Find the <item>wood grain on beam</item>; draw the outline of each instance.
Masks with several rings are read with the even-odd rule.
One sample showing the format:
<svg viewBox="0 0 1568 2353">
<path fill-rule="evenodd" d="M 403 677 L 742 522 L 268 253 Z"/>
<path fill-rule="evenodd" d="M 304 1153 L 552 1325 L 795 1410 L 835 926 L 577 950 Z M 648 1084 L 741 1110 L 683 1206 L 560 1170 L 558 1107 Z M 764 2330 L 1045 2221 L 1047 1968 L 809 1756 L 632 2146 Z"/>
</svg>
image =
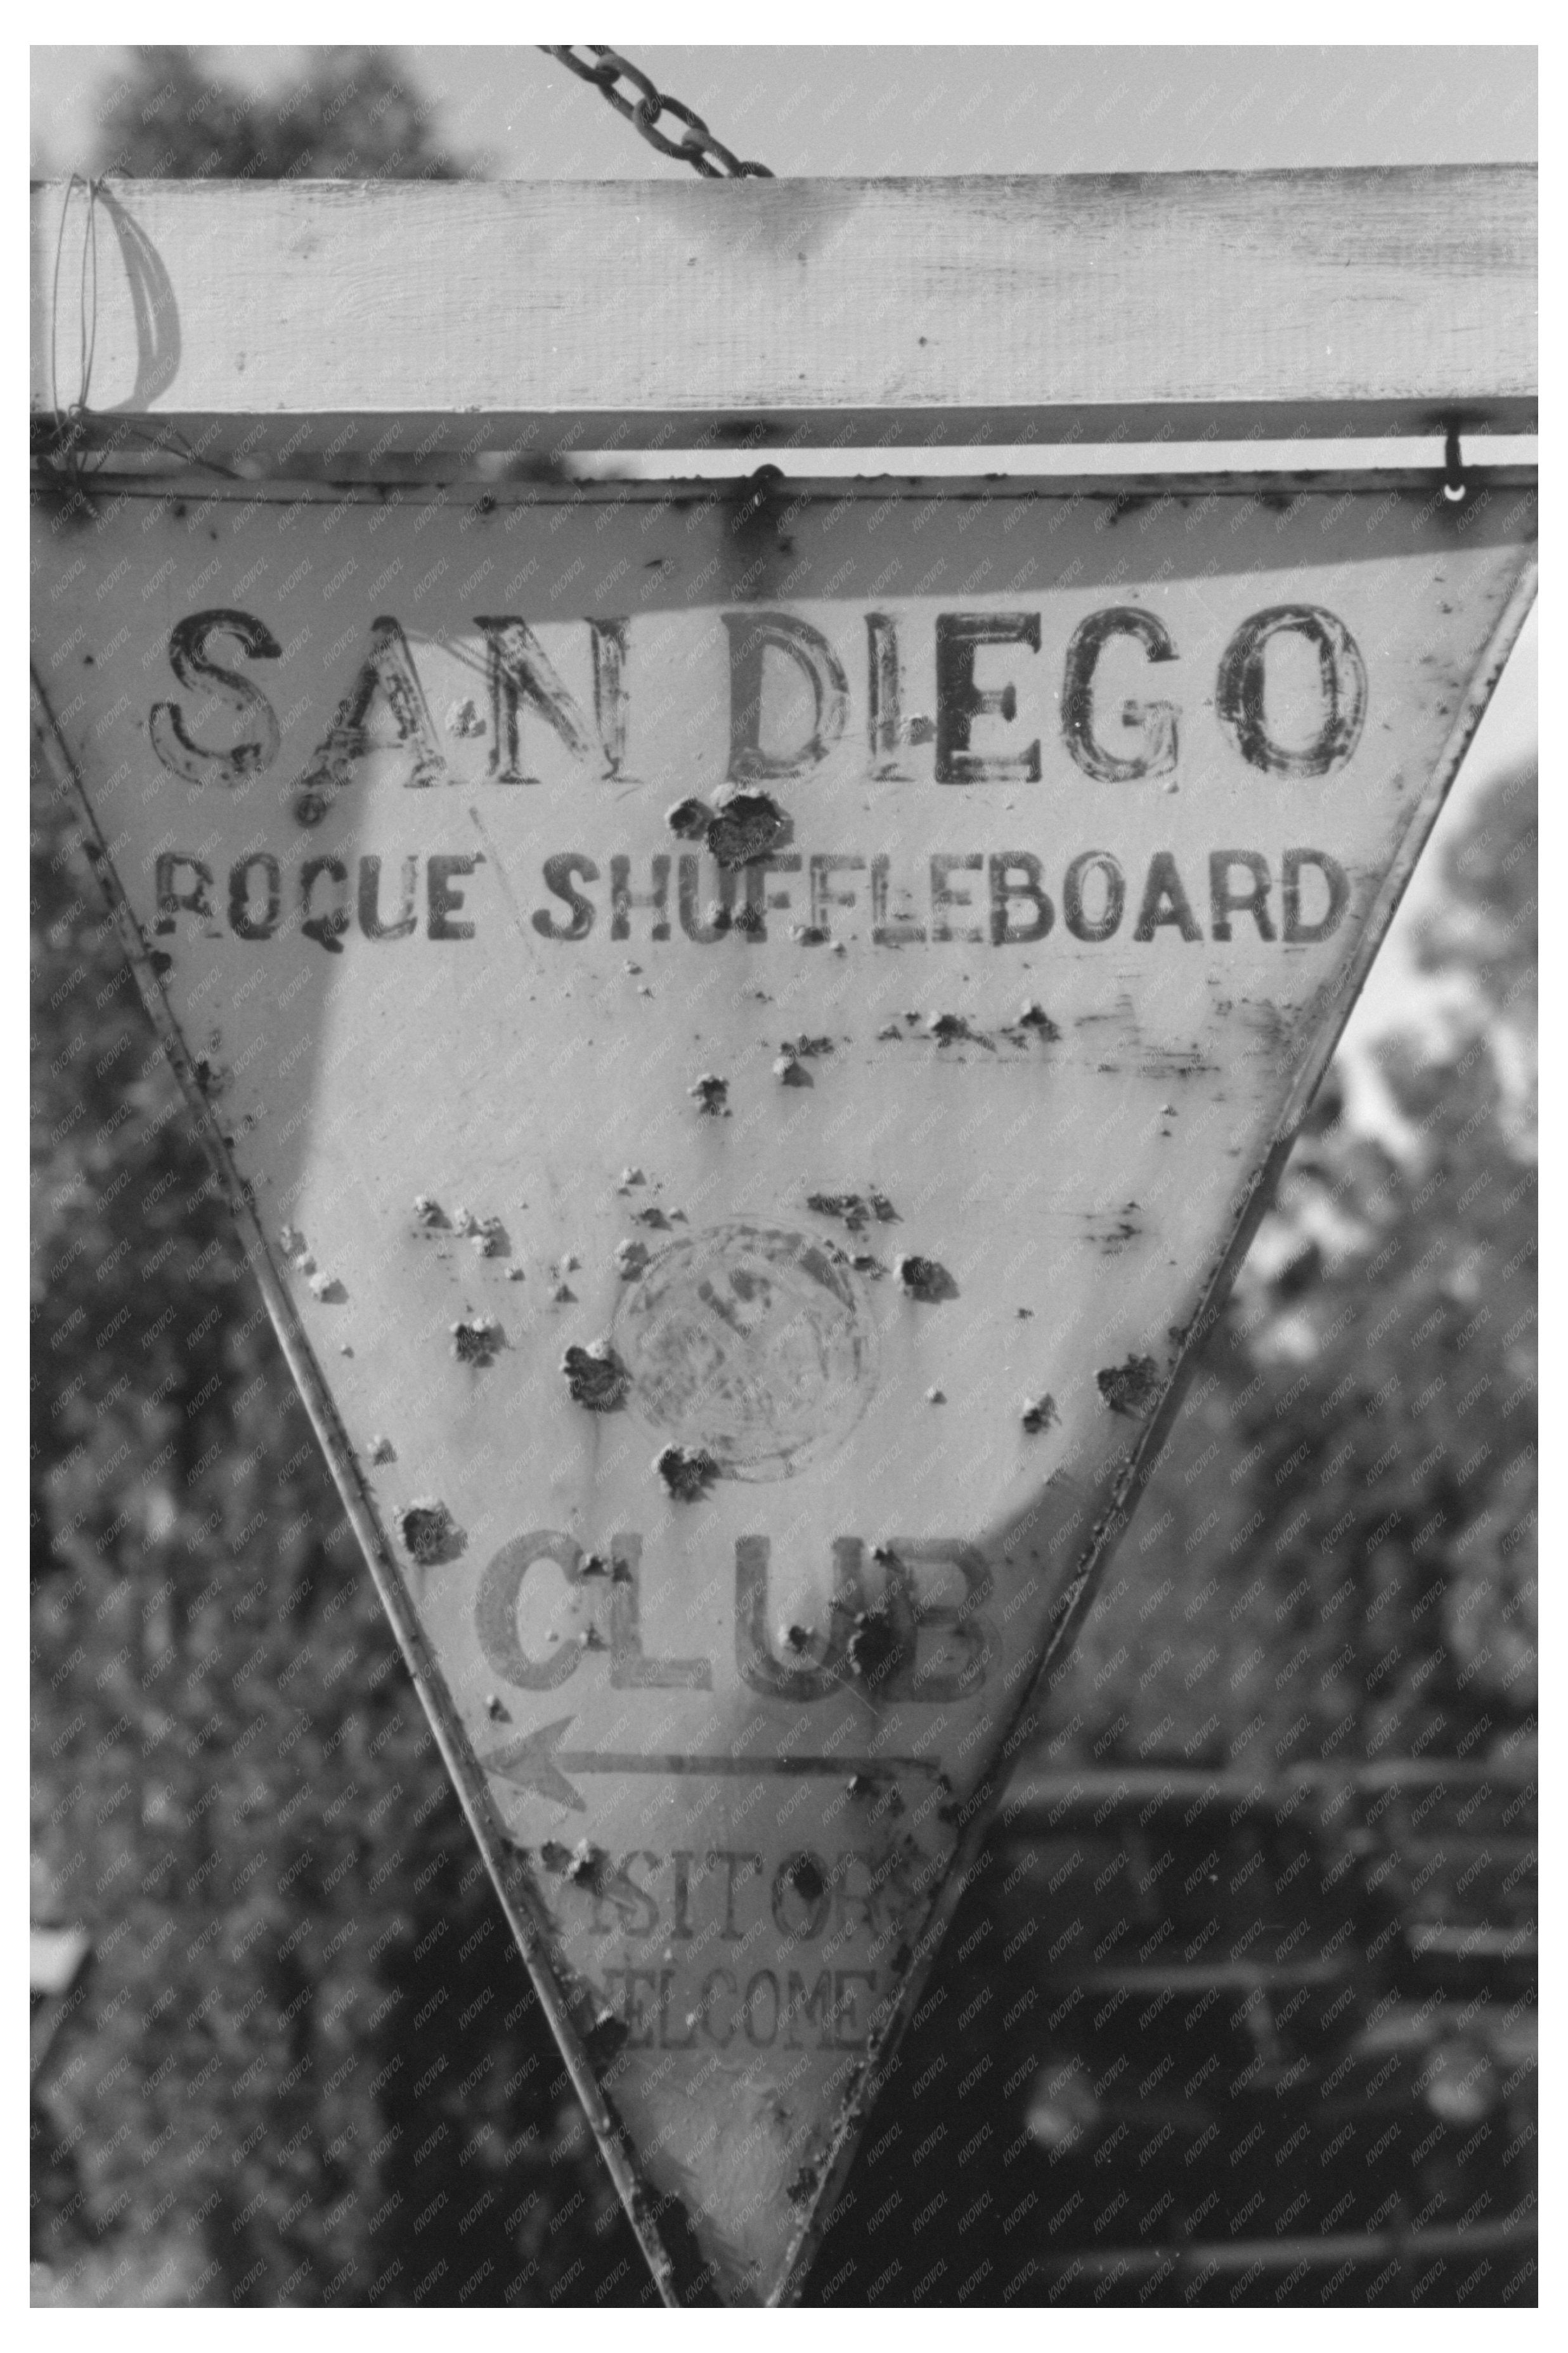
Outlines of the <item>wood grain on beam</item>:
<svg viewBox="0 0 1568 2353">
<path fill-rule="evenodd" d="M 181 433 L 213 450 L 670 448 L 752 440 L 805 444 L 1426 432 L 1454 417 L 1474 428 L 1533 431 L 1536 391 L 1535 172 L 1522 166 L 972 179 L 512 184 L 106 182 L 97 191 L 97 322 L 87 401 L 99 428 Z M 89 209 L 83 189 L 46 183 L 33 191 L 33 407 L 38 417 L 79 396 L 79 315 Z"/>
</svg>

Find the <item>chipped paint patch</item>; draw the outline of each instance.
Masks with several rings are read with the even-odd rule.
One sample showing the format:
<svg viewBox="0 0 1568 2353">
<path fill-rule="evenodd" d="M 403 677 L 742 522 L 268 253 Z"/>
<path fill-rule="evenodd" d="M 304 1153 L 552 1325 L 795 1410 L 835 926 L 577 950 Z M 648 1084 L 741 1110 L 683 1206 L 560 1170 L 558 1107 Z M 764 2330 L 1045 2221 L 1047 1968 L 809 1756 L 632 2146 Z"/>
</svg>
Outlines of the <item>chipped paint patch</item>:
<svg viewBox="0 0 1568 2353">
<path fill-rule="evenodd" d="M 729 1081 L 711 1072 L 700 1075 L 688 1090 L 689 1096 L 697 1103 L 700 1112 L 710 1116 L 729 1117 L 728 1099 Z"/>
<path fill-rule="evenodd" d="M 654 1468 L 669 1493 L 678 1502 L 695 1502 L 701 1498 L 720 1474 L 720 1466 L 711 1455 L 701 1450 L 689 1450 L 674 1443 L 665 1447 L 655 1459 Z"/>
<path fill-rule="evenodd" d="M 1141 1419 L 1151 1411 L 1158 1398 L 1162 1385 L 1159 1370 L 1152 1357 L 1132 1354 L 1119 1366 L 1099 1370 L 1094 1377 L 1102 1398 L 1110 1411 Z"/>
<path fill-rule="evenodd" d="M 563 1356 L 561 1368 L 566 1378 L 572 1400 L 594 1412 L 610 1412 L 623 1406 L 630 1387 L 630 1375 L 608 1341 L 599 1341 L 586 1347 L 569 1345 Z M 555 1295 L 573 1296 L 563 1283 Z"/>
<path fill-rule="evenodd" d="M 900 1256 L 895 1262 L 895 1271 L 910 1297 L 924 1303 L 937 1303 L 956 1298 L 959 1294 L 957 1283 L 946 1269 L 931 1258 L 911 1253 Z"/>
<path fill-rule="evenodd" d="M 765 859 L 793 839 L 794 826 L 788 815 L 768 794 L 755 792 L 738 792 L 726 800 L 714 813 L 705 831 L 706 845 L 721 869 L 732 871 Z"/>
<path fill-rule="evenodd" d="M 873 1218 L 879 1222 L 896 1222 L 899 1215 L 889 1198 L 875 1188 L 870 1188 L 865 1193 L 853 1192 L 837 1193 L 819 1191 L 806 1195 L 805 1207 L 818 1214 L 842 1219 L 851 1232 L 861 1231 Z"/>
<path fill-rule="evenodd" d="M 483 1314 L 476 1314 L 456 1320 L 450 1327 L 453 1355 L 459 1363 L 479 1366 L 491 1364 L 501 1343 L 500 1326 L 495 1318 Z"/>
<path fill-rule="evenodd" d="M 432 1566 L 453 1559 L 461 1548 L 461 1539 L 445 1503 L 437 1499 L 417 1499 L 398 1511 L 395 1517 L 398 1533 L 412 1558 L 420 1566 Z"/>
<path fill-rule="evenodd" d="M 1026 1001 L 1017 1018 L 1016 1027 L 1036 1031 L 1043 1042 L 1059 1042 L 1062 1033 L 1058 1026 L 1036 1000 Z"/>
</svg>

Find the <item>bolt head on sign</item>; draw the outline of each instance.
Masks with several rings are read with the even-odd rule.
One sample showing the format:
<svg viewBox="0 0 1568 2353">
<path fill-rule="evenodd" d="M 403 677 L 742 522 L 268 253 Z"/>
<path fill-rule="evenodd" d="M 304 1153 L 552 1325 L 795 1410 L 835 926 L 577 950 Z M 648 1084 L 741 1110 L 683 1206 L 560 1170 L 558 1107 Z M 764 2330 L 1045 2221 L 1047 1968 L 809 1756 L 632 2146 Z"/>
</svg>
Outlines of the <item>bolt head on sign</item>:
<svg viewBox="0 0 1568 2353">
<path fill-rule="evenodd" d="M 779 488 L 769 501 L 649 485 L 507 493 L 120 490 L 81 516 L 37 518 L 49 644 L 37 672 L 41 734 L 89 802 L 134 927 L 140 971 L 212 1124 L 287 1344 L 493 1872 L 667 2295 L 756 2304 L 792 2295 L 990 1795 L 1028 1729 L 1030 1686 L 1163 1432 L 1176 1369 L 1321 1065 L 1523 610 L 1534 492 L 1500 474 L 1455 509 L 1430 478 Z"/>
</svg>

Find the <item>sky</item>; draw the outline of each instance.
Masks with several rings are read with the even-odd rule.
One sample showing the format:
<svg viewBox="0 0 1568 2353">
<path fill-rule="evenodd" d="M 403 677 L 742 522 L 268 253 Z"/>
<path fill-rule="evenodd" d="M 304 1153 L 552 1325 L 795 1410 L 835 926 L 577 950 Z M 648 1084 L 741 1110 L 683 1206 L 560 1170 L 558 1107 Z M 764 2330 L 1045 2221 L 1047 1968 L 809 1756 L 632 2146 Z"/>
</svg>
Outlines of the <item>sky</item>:
<svg viewBox="0 0 1568 2353">
<path fill-rule="evenodd" d="M 1532 162 L 1538 153 L 1536 51 L 1525 46 L 1243 47 L 1214 43 L 1188 47 L 626 45 L 642 71 L 698 111 L 731 150 L 784 175 L 899 175 Z M 398 53 L 410 83 L 434 106 L 441 142 L 489 176 L 600 179 L 685 176 L 686 167 L 650 150 L 590 87 L 530 46 L 403 47 Z M 1353 1057 L 1387 1028 L 1441 1018 L 1411 954 L 1415 925 L 1440 889 L 1440 844 L 1464 823 L 1478 787 L 1501 766 L 1535 754 L 1538 635 L 1531 617 L 1357 1010 L 1347 1043 Z M 100 159 L 95 112 L 130 55 L 123 47 L 39 46 L 31 49 L 32 170 L 38 176 L 93 169 Z M 299 46 L 207 47 L 208 69 L 258 91 L 292 80 L 308 54 Z"/>
</svg>

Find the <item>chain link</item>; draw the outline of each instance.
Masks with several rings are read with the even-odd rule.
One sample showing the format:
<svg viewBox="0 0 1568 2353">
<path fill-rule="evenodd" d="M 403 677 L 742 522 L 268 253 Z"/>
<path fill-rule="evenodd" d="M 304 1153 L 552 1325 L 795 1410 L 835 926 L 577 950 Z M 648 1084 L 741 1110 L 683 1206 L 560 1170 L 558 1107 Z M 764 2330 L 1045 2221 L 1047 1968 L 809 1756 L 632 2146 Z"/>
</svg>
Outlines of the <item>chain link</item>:
<svg viewBox="0 0 1568 2353">
<path fill-rule="evenodd" d="M 739 159 L 714 136 L 700 117 L 682 102 L 660 92 L 651 79 L 613 48 L 601 45 L 540 45 L 542 50 L 583 79 L 594 85 L 618 113 L 630 121 L 643 138 L 662 153 L 686 163 L 703 176 L 774 176 L 763 164 Z M 686 127 L 679 139 L 670 139 L 658 127 L 661 115 L 668 115 Z M 617 85 L 626 81 L 637 95 L 629 98 Z M 591 57 L 579 57 L 576 47 L 587 47 Z"/>
</svg>

